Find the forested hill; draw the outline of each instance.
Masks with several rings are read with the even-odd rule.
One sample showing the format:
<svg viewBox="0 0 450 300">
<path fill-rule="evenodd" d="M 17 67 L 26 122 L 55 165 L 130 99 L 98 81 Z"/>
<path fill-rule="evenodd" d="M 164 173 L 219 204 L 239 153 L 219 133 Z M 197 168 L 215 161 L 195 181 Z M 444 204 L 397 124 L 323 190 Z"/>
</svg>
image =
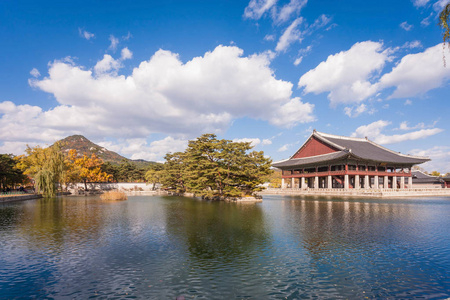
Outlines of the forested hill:
<svg viewBox="0 0 450 300">
<path fill-rule="evenodd" d="M 62 147 L 62 150 L 66 152 L 71 149 L 75 149 L 81 155 L 85 154 L 89 156 L 95 154 L 99 157 L 105 162 L 109 162 L 115 165 L 121 164 L 124 160 L 134 164 L 139 167 L 145 167 L 152 164 L 155 164 L 155 162 L 142 160 L 143 159 L 136 160 L 132 160 L 124 157 L 115 152 L 111 151 L 92 142 L 84 136 L 80 135 L 73 135 L 63 139 L 59 141 Z"/>
</svg>

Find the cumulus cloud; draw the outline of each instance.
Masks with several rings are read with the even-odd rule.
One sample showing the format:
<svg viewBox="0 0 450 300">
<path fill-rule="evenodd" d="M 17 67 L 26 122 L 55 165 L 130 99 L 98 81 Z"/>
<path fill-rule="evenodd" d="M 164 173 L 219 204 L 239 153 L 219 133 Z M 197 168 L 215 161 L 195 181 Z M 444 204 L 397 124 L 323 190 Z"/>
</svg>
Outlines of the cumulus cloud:
<svg viewBox="0 0 450 300">
<path fill-rule="evenodd" d="M 348 50 L 329 56 L 326 61 L 320 63 L 316 68 L 309 71 L 300 78 L 298 85 L 300 87 L 304 87 L 304 92 L 318 94 L 324 92 L 329 92 L 328 97 L 332 106 L 341 103 L 358 103 L 375 94 L 378 90 L 376 83 L 371 83 L 371 79 L 381 71 L 387 61 L 391 59 L 389 55 L 389 49 L 383 50 L 383 44 L 379 42 L 366 41 L 355 44 Z"/>
<path fill-rule="evenodd" d="M 410 154 L 418 156 L 424 156 L 428 157 L 432 160 L 419 166 L 430 172 L 433 171 L 438 171 L 444 174 L 450 171 L 450 147 L 446 146 L 435 146 L 427 149 L 415 149 L 411 150 Z"/>
<path fill-rule="evenodd" d="M 406 101 L 405 99 L 404 105 L 412 105 L 412 101 L 408 99 Z"/>
<path fill-rule="evenodd" d="M 390 144 L 397 143 L 409 140 L 415 140 L 425 138 L 439 133 L 443 131 L 441 128 L 422 129 L 403 134 L 391 135 L 386 135 L 381 132 L 392 123 L 384 120 L 380 120 L 370 124 L 361 126 L 356 129 L 354 133 L 352 133 L 351 137 L 367 137 L 377 143 L 382 144 Z"/>
<path fill-rule="evenodd" d="M 111 75 L 112 76 L 117 76 L 118 71 L 122 66 L 120 61 L 115 59 L 111 56 L 107 54 L 105 54 L 102 60 L 98 61 L 94 67 L 94 70 L 97 75 L 100 76 L 107 74 Z"/>
<path fill-rule="evenodd" d="M 131 51 L 126 47 L 122 49 L 121 54 L 121 58 L 122 60 L 131 59 L 133 55 Z"/>
<path fill-rule="evenodd" d="M 116 51 L 117 47 L 119 43 L 119 39 L 114 36 L 115 35 L 110 35 L 109 39 L 110 41 L 110 45 L 108 49 L 114 51 Z"/>
<path fill-rule="evenodd" d="M 273 142 L 269 139 L 263 139 L 262 141 L 262 145 L 271 145 L 272 143 Z"/>
<path fill-rule="evenodd" d="M 244 13 L 244 17 L 246 18 L 258 20 L 277 3 L 277 0 L 251 0 L 246 8 L 245 7 Z"/>
<path fill-rule="evenodd" d="M 297 124 L 310 122 L 315 119 L 313 113 L 314 105 L 292 97 L 292 83 L 275 78 L 274 72 L 269 66 L 274 53 L 268 52 L 245 56 L 240 48 L 233 46 L 218 46 L 217 48 L 185 63 L 180 60 L 178 55 L 169 51 L 159 50 L 148 61 L 144 61 L 127 76 L 118 74 L 123 62 L 107 54 L 90 69 L 67 60 L 55 61 L 49 65 L 48 76 L 41 79 L 31 78 L 29 82 L 31 86 L 53 95 L 60 105 L 45 111 L 36 106 L 18 105 L 8 101 L 0 103 L 0 139 L 7 142 L 36 141 L 52 142 L 71 134 L 83 134 L 97 140 L 105 136 L 117 139 L 133 139 L 133 143 L 148 147 L 145 143 L 135 139 L 148 139 L 154 132 L 183 138 L 196 136 L 205 132 L 220 132 L 226 130 L 234 119 L 244 117 L 268 121 L 277 126 L 288 128 Z"/>
<path fill-rule="evenodd" d="M 407 55 L 402 58 L 400 62 L 393 68 L 391 72 L 382 76 L 380 80 L 380 87 L 384 88 L 389 87 L 395 87 L 394 91 L 389 98 L 402 98 L 415 96 L 423 94 L 432 89 L 440 87 L 450 79 L 450 68 L 443 66 L 443 55 L 445 51 L 446 57 L 450 57 L 450 51 L 441 44 L 438 45 L 431 47 L 420 53 Z"/>
<path fill-rule="evenodd" d="M 402 22 L 399 26 L 406 31 L 410 31 L 413 27 L 413 25 L 409 24 L 405 21 L 406 22 Z"/>
<path fill-rule="evenodd" d="M 40 76 L 41 75 L 39 71 L 35 68 L 34 68 L 30 71 L 30 75 L 31 75 L 36 78 Z"/>
<path fill-rule="evenodd" d="M 95 35 L 94 34 L 80 28 L 78 28 L 79 33 L 80 37 L 81 37 L 87 40 L 91 40 L 90 39 L 95 37 Z"/>
<path fill-rule="evenodd" d="M 267 34 L 264 38 L 265 41 L 274 41 L 275 39 L 275 35 L 271 35 Z"/>
</svg>

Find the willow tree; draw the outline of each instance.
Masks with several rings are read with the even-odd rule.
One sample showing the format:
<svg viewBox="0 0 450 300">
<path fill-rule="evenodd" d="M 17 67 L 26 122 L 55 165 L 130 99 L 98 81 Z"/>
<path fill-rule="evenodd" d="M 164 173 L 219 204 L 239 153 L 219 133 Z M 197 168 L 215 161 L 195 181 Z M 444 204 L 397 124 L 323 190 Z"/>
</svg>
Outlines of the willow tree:
<svg viewBox="0 0 450 300">
<path fill-rule="evenodd" d="M 65 162 L 64 156 L 61 150 L 61 145 L 57 143 L 50 147 L 46 148 L 42 148 L 39 146 L 32 148 L 28 146 L 27 147 L 25 156 L 21 156 L 19 161 L 18 166 L 26 175 L 28 175 L 34 179 L 37 192 L 42 194 L 46 197 L 51 197 L 55 196 L 59 185 L 62 181 L 64 175 L 65 165 L 64 160 Z"/>
<path fill-rule="evenodd" d="M 440 13 L 439 16 L 439 21 L 438 25 L 440 26 L 443 31 L 442 38 L 443 36 L 443 42 L 444 52 L 446 44 L 448 44 L 450 50 L 450 2 L 446 4 L 446 5 Z M 444 55 L 444 67 L 446 63 L 445 60 L 445 53 Z"/>
</svg>

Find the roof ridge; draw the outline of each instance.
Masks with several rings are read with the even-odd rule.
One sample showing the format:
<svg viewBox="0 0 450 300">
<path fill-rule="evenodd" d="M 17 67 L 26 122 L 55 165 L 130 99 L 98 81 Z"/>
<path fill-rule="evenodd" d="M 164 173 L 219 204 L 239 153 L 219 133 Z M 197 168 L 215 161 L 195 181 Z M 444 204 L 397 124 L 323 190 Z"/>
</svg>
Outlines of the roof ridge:
<svg viewBox="0 0 450 300">
<path fill-rule="evenodd" d="M 360 142 L 367 142 L 377 147 L 394 154 L 405 157 L 420 159 L 428 159 L 429 161 L 429 157 L 423 156 L 415 156 L 407 154 L 402 154 L 401 152 L 397 152 L 387 148 L 379 144 L 374 142 L 366 137 L 366 138 L 349 137 L 329 134 L 318 132 L 316 131 L 315 133 L 322 137 L 326 139 L 326 137 L 335 138 L 344 140 L 348 140 Z M 331 143 L 333 142 L 326 140 Z"/>
<path fill-rule="evenodd" d="M 330 155 L 335 154 L 341 152 L 346 152 L 342 150 L 338 151 L 329 153 L 323 154 L 312 156 L 305 157 L 299 158 L 292 158 L 284 160 L 284 161 L 291 160 L 295 160 L 306 159 L 313 158 Z"/>
<path fill-rule="evenodd" d="M 421 156 L 415 156 L 407 154 L 402 154 L 401 152 L 397 152 L 387 148 L 372 141 L 368 139 L 367 142 L 371 143 L 371 144 L 380 148 L 387 151 L 400 156 L 413 158 L 420 159 L 426 159 L 430 160 L 429 157 Z"/>
<path fill-rule="evenodd" d="M 367 140 L 366 138 L 350 137 L 338 135 L 328 134 L 329 133 L 317 132 L 317 131 L 314 133 L 318 134 L 323 137 L 326 138 L 326 137 L 333 138 L 341 139 L 346 140 L 351 140 L 355 141 L 366 142 Z"/>
</svg>

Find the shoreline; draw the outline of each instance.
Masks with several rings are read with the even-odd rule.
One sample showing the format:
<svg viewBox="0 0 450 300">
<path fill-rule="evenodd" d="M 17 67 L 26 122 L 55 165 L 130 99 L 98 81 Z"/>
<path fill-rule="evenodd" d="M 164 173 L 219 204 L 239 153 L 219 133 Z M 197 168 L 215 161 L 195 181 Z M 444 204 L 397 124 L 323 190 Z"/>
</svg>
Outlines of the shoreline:
<svg viewBox="0 0 450 300">
<path fill-rule="evenodd" d="M 19 201 L 23 201 L 28 200 L 44 198 L 39 194 L 26 194 L 24 195 L 6 196 L 4 196 L 0 197 L 0 203 L 14 202 Z"/>
<path fill-rule="evenodd" d="M 293 189 L 288 188 L 284 189 L 269 189 L 259 192 L 259 195 L 287 195 L 310 196 L 337 196 L 352 197 L 375 198 L 387 198 L 410 197 L 417 197 L 432 196 L 437 197 L 442 196 L 446 196 L 450 197 L 450 189 L 399 189 L 395 190 L 389 189 L 366 190 L 362 189 L 358 190 L 354 189 L 349 190 L 339 189 Z"/>
</svg>

